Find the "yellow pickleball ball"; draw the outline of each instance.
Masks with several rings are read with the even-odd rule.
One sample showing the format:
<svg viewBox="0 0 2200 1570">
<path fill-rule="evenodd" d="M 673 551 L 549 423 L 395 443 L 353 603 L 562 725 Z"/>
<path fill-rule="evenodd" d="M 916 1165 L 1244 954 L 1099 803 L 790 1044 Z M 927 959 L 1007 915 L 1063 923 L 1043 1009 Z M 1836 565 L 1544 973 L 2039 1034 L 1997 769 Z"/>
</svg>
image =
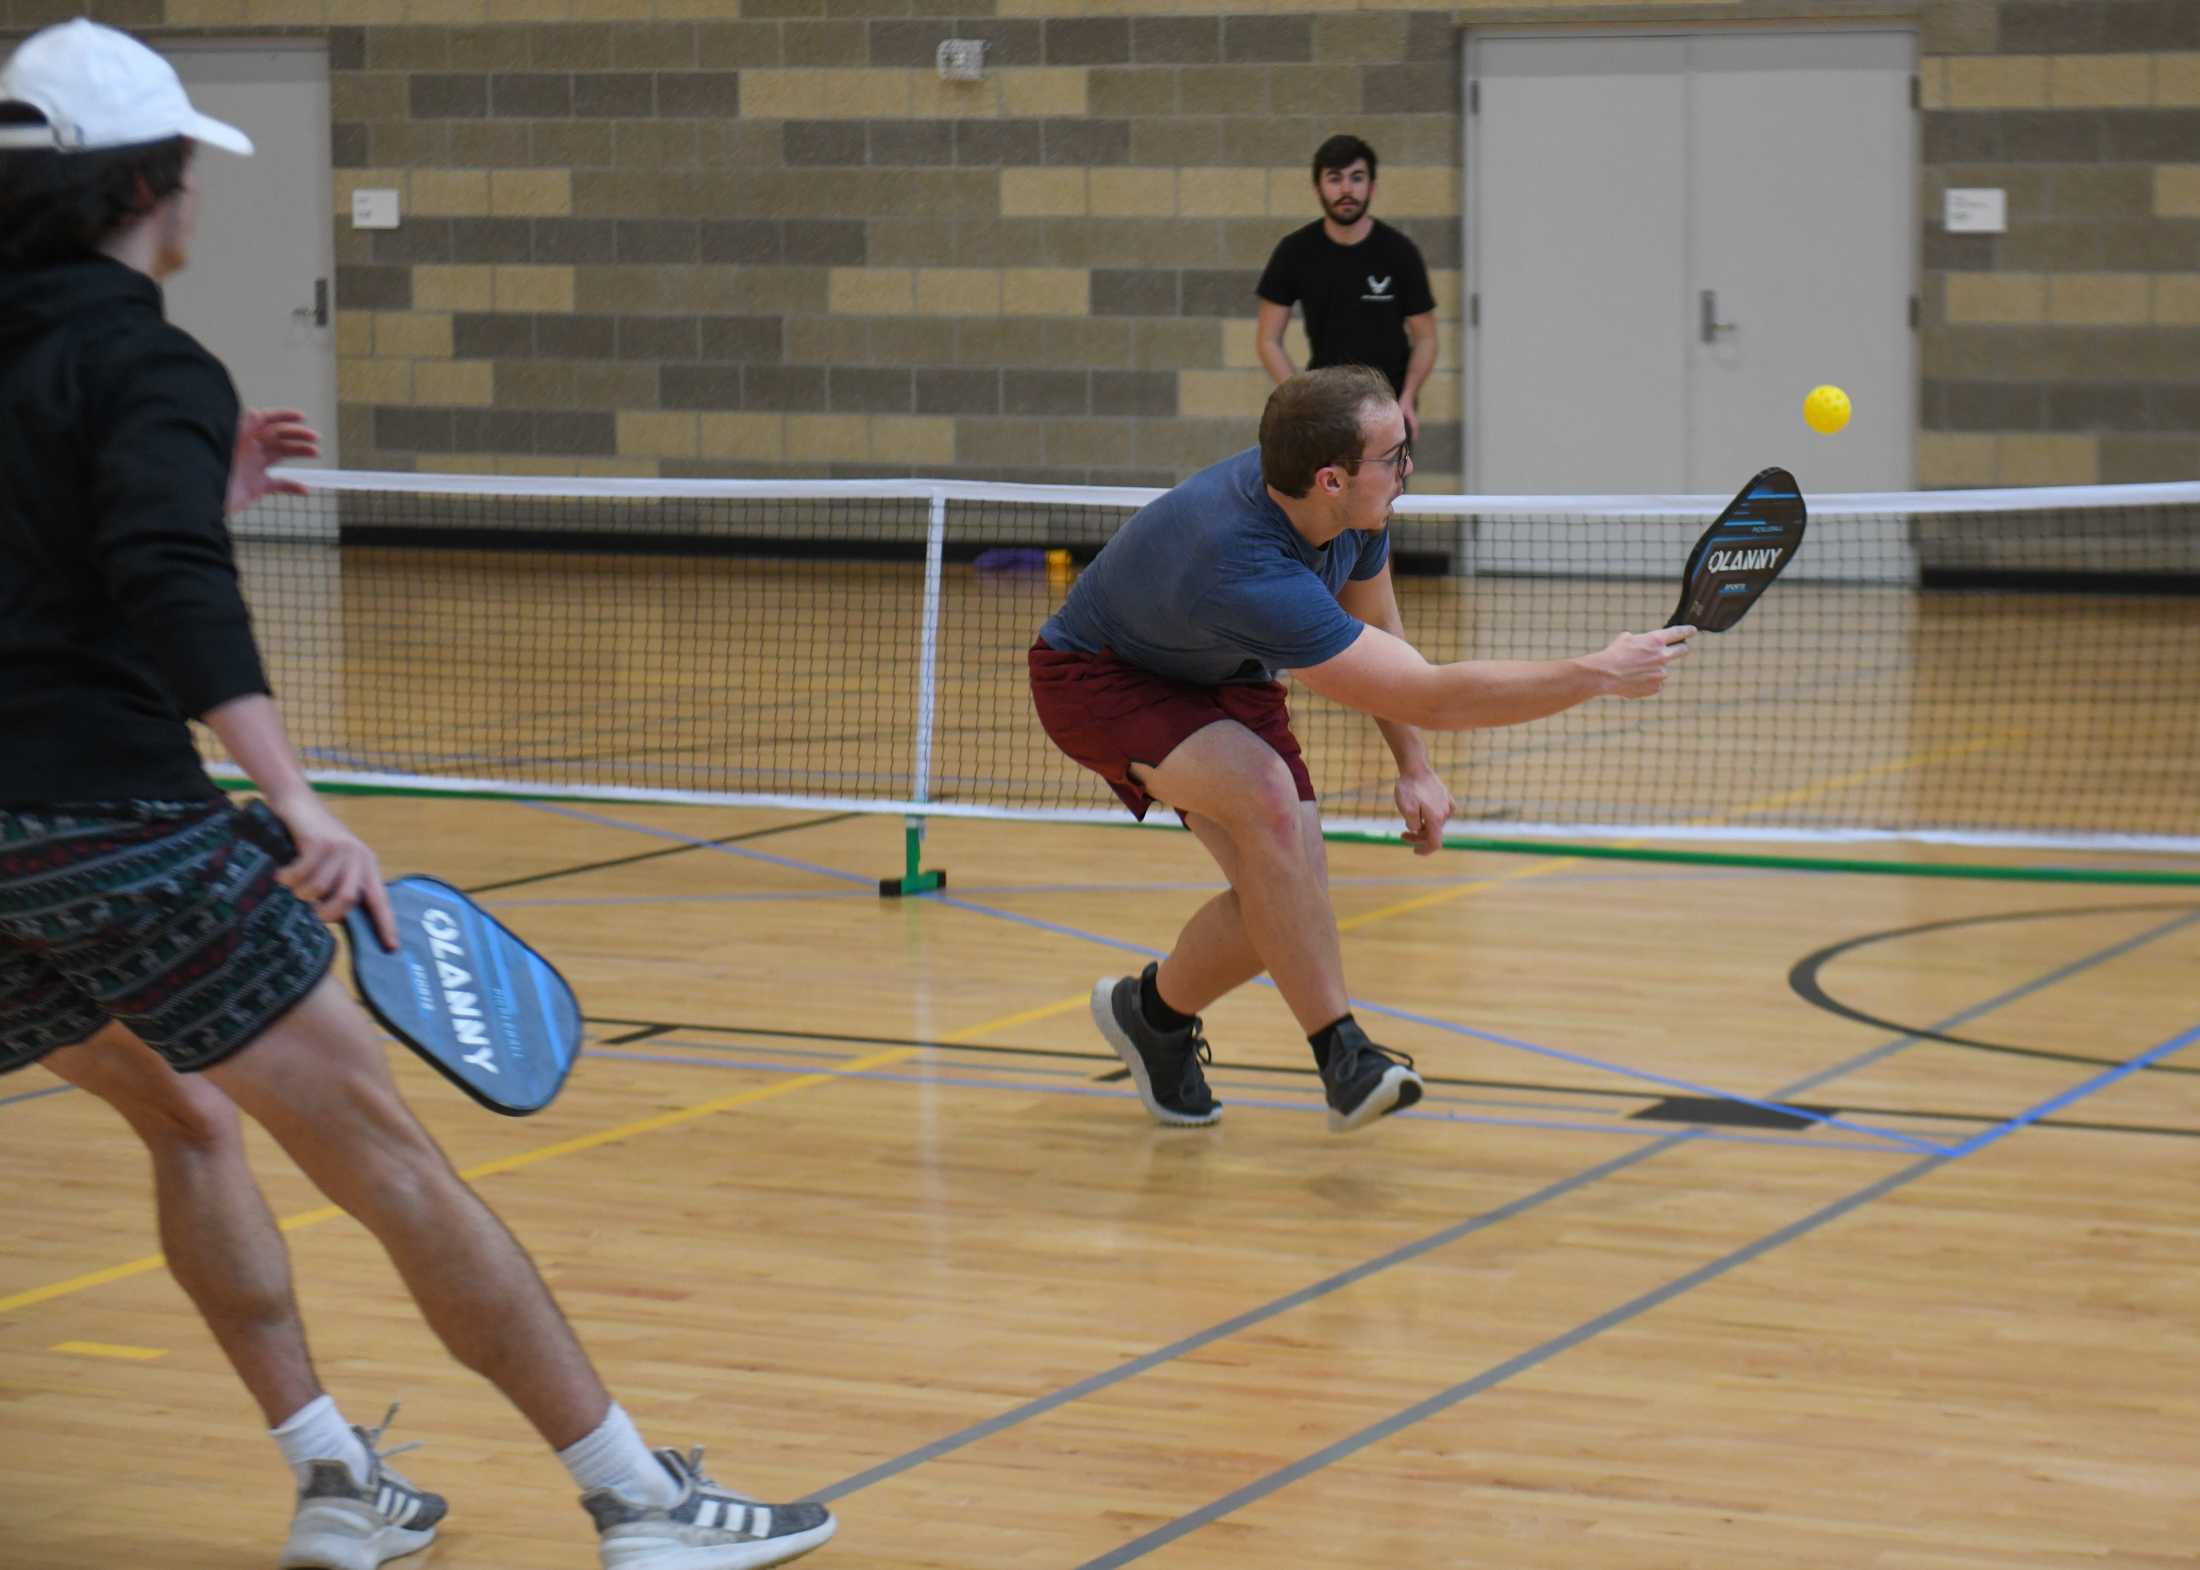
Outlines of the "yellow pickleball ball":
<svg viewBox="0 0 2200 1570">
<path fill-rule="evenodd" d="M 1822 385 L 1813 389 L 1804 400 L 1804 418 L 1811 429 L 1823 435 L 1840 432 L 1849 422 L 1852 410 L 1849 396 L 1837 386 Z"/>
</svg>

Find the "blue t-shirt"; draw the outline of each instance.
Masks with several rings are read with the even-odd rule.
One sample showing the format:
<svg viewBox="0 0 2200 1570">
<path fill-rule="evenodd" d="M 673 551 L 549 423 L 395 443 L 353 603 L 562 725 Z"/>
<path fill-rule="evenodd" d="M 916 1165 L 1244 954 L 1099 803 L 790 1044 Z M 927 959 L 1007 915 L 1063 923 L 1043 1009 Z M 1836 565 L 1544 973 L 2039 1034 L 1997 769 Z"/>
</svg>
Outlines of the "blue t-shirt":
<svg viewBox="0 0 2200 1570">
<path fill-rule="evenodd" d="M 1106 649 L 1142 669 L 1199 686 L 1272 681 L 1277 670 L 1312 667 L 1346 650 L 1364 628 L 1336 598 L 1345 581 L 1372 579 L 1388 563 L 1389 534 L 1349 530 L 1319 549 L 1307 543 L 1264 489 L 1258 450 L 1252 448 L 1195 474 L 1131 516 L 1076 580 L 1064 605 L 1041 629 L 1040 639 L 1056 650 L 1096 653 Z"/>
</svg>

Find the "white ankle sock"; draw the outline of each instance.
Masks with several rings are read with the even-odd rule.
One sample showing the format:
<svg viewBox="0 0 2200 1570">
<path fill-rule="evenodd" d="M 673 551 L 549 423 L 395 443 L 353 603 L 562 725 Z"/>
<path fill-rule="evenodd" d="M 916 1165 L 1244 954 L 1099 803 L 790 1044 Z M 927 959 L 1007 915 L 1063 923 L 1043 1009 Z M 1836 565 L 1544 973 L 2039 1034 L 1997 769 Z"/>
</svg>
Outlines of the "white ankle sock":
<svg viewBox="0 0 2200 1570">
<path fill-rule="evenodd" d="M 365 1484 L 372 1460 L 353 1429 L 346 1423 L 332 1397 L 324 1394 L 300 1409 L 270 1432 L 302 1488 L 309 1479 L 309 1463 L 316 1460 L 342 1460 L 356 1483 Z"/>
<path fill-rule="evenodd" d="M 648 1449 L 628 1415 L 615 1402 L 598 1429 L 556 1454 L 582 1492 L 608 1487 L 638 1504 L 670 1505 L 680 1497 L 679 1485 Z"/>
</svg>

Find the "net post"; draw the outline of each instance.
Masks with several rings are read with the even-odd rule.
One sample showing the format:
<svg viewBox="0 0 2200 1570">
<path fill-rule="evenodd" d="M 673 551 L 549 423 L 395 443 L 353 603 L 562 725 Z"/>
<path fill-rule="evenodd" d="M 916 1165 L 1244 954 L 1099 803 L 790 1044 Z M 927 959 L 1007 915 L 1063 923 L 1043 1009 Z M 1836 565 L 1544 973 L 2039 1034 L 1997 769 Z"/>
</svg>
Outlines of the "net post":
<svg viewBox="0 0 2200 1570">
<path fill-rule="evenodd" d="M 928 800 L 937 705 L 938 651 L 942 599 L 947 500 L 944 491 L 936 490 L 931 495 L 926 548 L 915 741 L 910 800 L 921 805 Z M 938 890 L 946 885 L 946 872 L 921 868 L 925 820 L 920 812 L 905 819 L 903 876 L 879 880 L 881 897 L 898 897 Z"/>
</svg>

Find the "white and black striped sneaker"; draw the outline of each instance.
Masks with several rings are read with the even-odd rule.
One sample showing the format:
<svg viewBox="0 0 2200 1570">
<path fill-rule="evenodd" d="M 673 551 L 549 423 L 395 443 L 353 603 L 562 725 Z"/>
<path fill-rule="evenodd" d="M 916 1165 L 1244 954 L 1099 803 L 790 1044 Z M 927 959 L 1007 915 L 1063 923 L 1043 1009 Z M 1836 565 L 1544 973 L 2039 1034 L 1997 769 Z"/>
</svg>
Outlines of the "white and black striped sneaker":
<svg viewBox="0 0 2200 1570">
<path fill-rule="evenodd" d="M 685 1454 L 669 1448 L 652 1452 L 681 1488 L 680 1497 L 670 1506 L 642 1505 L 609 1488 L 592 1489 L 580 1500 L 596 1523 L 603 1570 L 753 1570 L 787 1562 L 825 1543 L 834 1533 L 838 1523 L 824 1506 L 812 1503 L 769 1505 L 747 1498 L 708 1479 L 701 1472 L 701 1448 Z"/>
<path fill-rule="evenodd" d="M 313 1460 L 309 1465 L 309 1479 L 300 1492 L 291 1531 L 279 1562 L 282 1570 L 374 1570 L 383 1563 L 421 1550 L 433 1541 L 448 1504 L 442 1497 L 418 1488 L 384 1464 L 386 1458 L 418 1447 L 411 1443 L 383 1452 L 376 1448 L 399 1408 L 392 1405 L 382 1424 L 371 1430 L 353 1428 L 370 1460 L 367 1481 L 357 1483 L 342 1460 Z"/>
</svg>

